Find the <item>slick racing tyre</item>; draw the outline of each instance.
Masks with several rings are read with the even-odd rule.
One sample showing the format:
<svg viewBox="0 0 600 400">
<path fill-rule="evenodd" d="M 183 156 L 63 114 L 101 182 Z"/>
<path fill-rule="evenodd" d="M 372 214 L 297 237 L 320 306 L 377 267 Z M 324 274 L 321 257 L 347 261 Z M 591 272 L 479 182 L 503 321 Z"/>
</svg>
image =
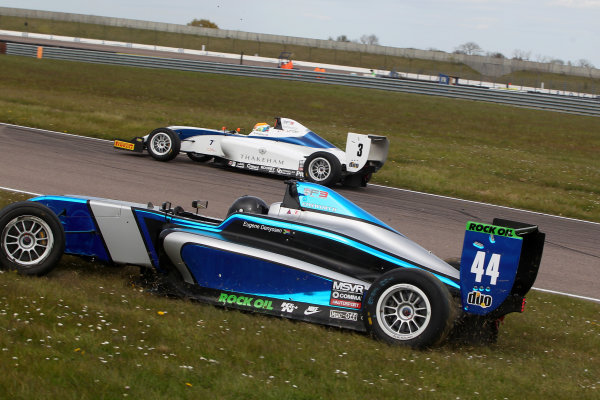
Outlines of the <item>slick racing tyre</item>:
<svg viewBox="0 0 600 400">
<path fill-rule="evenodd" d="M 306 180 L 326 186 L 332 185 L 338 182 L 341 177 L 341 166 L 339 160 L 334 155 L 323 152 L 312 153 L 309 157 L 307 157 L 304 163 L 304 175 Z"/>
<path fill-rule="evenodd" d="M 366 174 L 354 174 L 345 176 L 342 182 L 343 185 L 347 187 L 351 187 L 355 188 L 360 187 L 366 187 L 368 182 L 369 182 L 372 175 L 370 172 Z"/>
<path fill-rule="evenodd" d="M 155 159 L 161 161 L 169 161 L 176 157 L 179 153 L 181 145 L 181 142 L 178 134 L 171 130 L 166 128 L 158 128 L 151 132 L 147 140 L 147 149 L 150 155 Z"/>
<path fill-rule="evenodd" d="M 444 260 L 444 261 L 450 265 L 458 271 L 460 271 L 461 258 L 459 257 L 452 257 Z"/>
<path fill-rule="evenodd" d="M 26 201 L 12 204 L 0 211 L 0 265 L 5 268 L 15 270 L 24 275 L 44 275 L 54 268 L 59 261 L 64 251 L 65 245 L 65 236 L 63 228 L 57 216 L 47 207 L 38 203 Z"/>
<path fill-rule="evenodd" d="M 438 344 L 446 337 L 451 327 L 451 297 L 447 288 L 436 278 L 431 274 L 422 270 L 406 269 L 399 269 L 390 271 L 379 277 L 369 289 L 366 299 L 366 316 L 367 330 L 378 339 L 393 345 L 405 345 L 417 348 L 429 347 Z"/>
<path fill-rule="evenodd" d="M 188 152 L 187 155 L 192 161 L 199 162 L 206 162 L 210 161 L 213 157 L 208 155 L 198 153 Z"/>
<path fill-rule="evenodd" d="M 497 343 L 499 332 L 499 324 L 503 321 L 503 317 L 499 318 L 491 318 L 487 316 L 468 314 L 464 313 L 456 322 L 450 335 L 452 343 L 457 343 L 463 345 L 485 345 Z"/>
</svg>

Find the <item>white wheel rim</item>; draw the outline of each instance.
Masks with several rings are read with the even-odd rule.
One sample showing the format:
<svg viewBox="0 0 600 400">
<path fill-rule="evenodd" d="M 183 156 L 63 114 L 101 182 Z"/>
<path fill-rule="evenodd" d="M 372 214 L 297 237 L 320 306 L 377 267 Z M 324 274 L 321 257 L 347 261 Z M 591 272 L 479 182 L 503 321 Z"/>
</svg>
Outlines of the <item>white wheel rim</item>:
<svg viewBox="0 0 600 400">
<path fill-rule="evenodd" d="M 48 224 L 39 217 L 28 215 L 15 218 L 7 224 L 2 232 L 1 241 L 4 252 L 12 262 L 25 266 L 29 266 L 38 264 L 44 261 L 49 255 L 53 247 L 54 239 L 52 232 Z"/>
<path fill-rule="evenodd" d="M 397 284 L 386 289 L 378 299 L 376 311 L 377 315 L 377 322 L 382 330 L 389 336 L 399 340 L 410 340 L 422 334 L 430 323 L 431 317 L 431 305 L 428 298 L 422 290 L 415 286 L 410 284 Z"/>
<path fill-rule="evenodd" d="M 322 181 L 328 178 L 331 173 L 331 165 L 329 161 L 324 158 L 321 157 L 313 159 L 309 165 L 309 175 L 313 181 Z"/>
<path fill-rule="evenodd" d="M 165 155 L 170 151 L 171 147 L 171 139 L 167 133 L 159 132 L 152 137 L 150 145 L 154 153 L 160 155 Z"/>
</svg>

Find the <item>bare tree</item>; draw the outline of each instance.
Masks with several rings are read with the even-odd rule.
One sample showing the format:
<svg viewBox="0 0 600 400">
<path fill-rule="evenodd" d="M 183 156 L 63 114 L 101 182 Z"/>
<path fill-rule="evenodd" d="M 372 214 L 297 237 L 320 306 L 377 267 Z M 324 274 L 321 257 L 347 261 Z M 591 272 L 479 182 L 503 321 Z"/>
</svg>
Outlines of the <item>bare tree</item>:
<svg viewBox="0 0 600 400">
<path fill-rule="evenodd" d="M 551 57 L 539 54 L 538 53 L 535 57 L 535 61 L 541 63 L 550 63 L 552 59 Z"/>
<path fill-rule="evenodd" d="M 507 58 L 501 53 L 499 52 L 488 52 L 485 54 L 489 57 L 501 59 Z"/>
<path fill-rule="evenodd" d="M 206 19 L 202 19 L 198 20 L 199 19 L 195 19 L 186 25 L 191 26 L 219 29 L 219 27 L 214 23 Z"/>
<path fill-rule="evenodd" d="M 531 55 L 531 51 L 527 51 L 516 49 L 513 53 L 513 59 L 525 61 L 527 61 L 530 59 Z"/>
<path fill-rule="evenodd" d="M 577 62 L 577 66 L 578 66 L 586 68 L 594 68 L 594 66 L 589 60 L 585 59 L 581 59 Z"/>
<path fill-rule="evenodd" d="M 459 54 L 474 55 L 478 55 L 482 53 L 483 51 L 481 47 L 477 44 L 474 42 L 467 42 L 463 44 L 462 44 L 455 49 L 455 53 Z"/>
<path fill-rule="evenodd" d="M 379 45 L 379 40 L 376 35 L 372 34 L 370 35 L 362 35 L 360 38 L 360 43 L 366 44 L 369 45 Z"/>
</svg>

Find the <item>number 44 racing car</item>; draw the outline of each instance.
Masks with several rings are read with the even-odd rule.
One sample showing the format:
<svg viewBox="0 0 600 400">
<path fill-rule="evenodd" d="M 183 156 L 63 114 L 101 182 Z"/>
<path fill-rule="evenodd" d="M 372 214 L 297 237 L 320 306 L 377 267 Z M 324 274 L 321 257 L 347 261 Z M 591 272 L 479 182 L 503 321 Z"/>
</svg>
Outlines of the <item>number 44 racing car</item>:
<svg viewBox="0 0 600 400">
<path fill-rule="evenodd" d="M 0 264 L 23 274 L 42 275 L 54 268 L 63 253 L 91 257 L 109 263 L 139 265 L 146 276 L 152 276 L 173 294 L 216 305 L 367 332 L 388 343 L 424 347 L 440 343 L 452 330 L 489 331 L 492 341 L 497 333 L 497 321 L 510 312 L 523 312 L 524 298 L 537 276 L 545 237 L 536 226 L 496 219 L 493 224 L 467 222 L 460 267 L 450 265 L 329 188 L 309 182 L 287 181 L 283 200 L 269 206 L 257 197 L 245 196 L 236 200 L 223 220 L 204 216 L 197 211 L 208 203 L 193 201 L 194 213 L 166 202 L 160 207 L 106 199 L 71 196 L 42 196 L 7 206 L 0 213 Z"/>
<path fill-rule="evenodd" d="M 145 148 L 154 159 L 161 161 L 170 161 L 181 152 L 186 153 L 192 161 L 205 162 L 212 160 L 216 163 L 236 168 L 279 175 L 300 178 L 331 187 L 339 182 L 349 186 L 366 186 L 373 173 L 380 169 L 387 159 L 389 143 L 385 136 L 368 135 L 353 133 L 348 133 L 345 152 L 336 147 L 296 121 L 286 118 L 277 117 L 273 127 L 259 122 L 247 136 L 236 131 L 218 130 L 183 126 L 172 126 L 156 129 L 146 136 L 135 138 L 131 141 L 115 140 L 114 147 L 119 149 L 142 152 Z"/>
</svg>

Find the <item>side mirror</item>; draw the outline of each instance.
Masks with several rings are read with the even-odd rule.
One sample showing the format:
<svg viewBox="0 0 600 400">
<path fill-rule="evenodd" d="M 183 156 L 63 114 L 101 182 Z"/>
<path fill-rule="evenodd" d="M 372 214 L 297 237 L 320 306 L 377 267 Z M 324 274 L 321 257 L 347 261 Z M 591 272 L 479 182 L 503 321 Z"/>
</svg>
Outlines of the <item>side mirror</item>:
<svg viewBox="0 0 600 400">
<path fill-rule="evenodd" d="M 198 210 L 201 209 L 207 209 L 208 205 L 208 201 L 206 200 L 195 200 L 193 201 L 192 202 L 192 208 L 195 208 L 196 210 L 196 214 L 198 214 Z"/>
<path fill-rule="evenodd" d="M 169 202 L 163 202 L 161 206 L 161 211 L 163 211 L 167 212 L 171 211 L 171 203 Z"/>
</svg>

